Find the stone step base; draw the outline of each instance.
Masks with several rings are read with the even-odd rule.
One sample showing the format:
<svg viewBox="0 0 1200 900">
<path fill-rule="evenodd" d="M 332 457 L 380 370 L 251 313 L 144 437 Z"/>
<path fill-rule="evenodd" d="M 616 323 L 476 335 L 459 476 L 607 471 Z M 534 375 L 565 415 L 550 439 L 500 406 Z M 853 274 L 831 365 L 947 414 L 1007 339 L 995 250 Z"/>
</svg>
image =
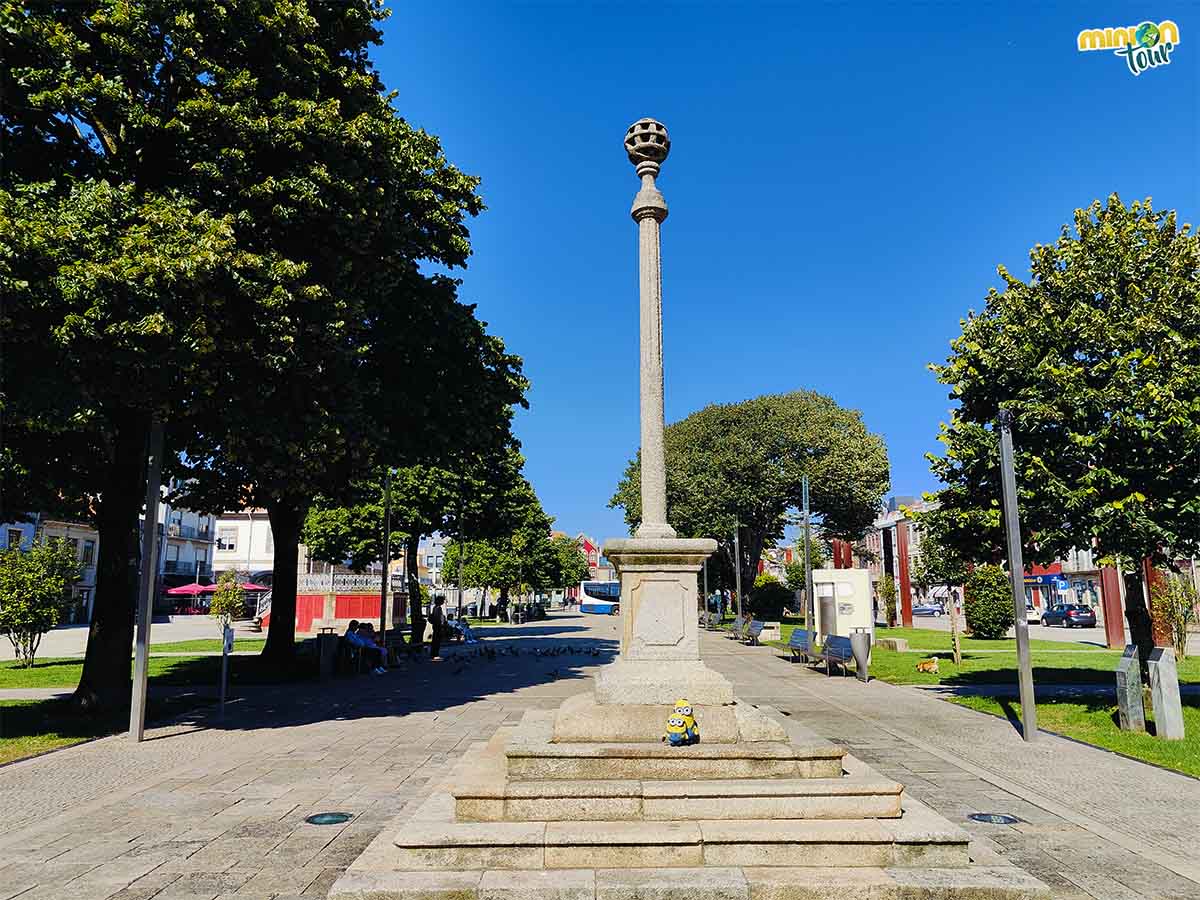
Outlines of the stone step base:
<svg viewBox="0 0 1200 900">
<path fill-rule="evenodd" d="M 815 737 L 802 742 L 766 741 L 698 745 L 677 748 L 651 743 L 570 743 L 553 741 L 554 711 L 528 711 L 508 741 L 505 750 L 507 776 L 514 780 L 697 780 L 761 778 L 835 778 L 841 776 L 844 748 Z"/>
<path fill-rule="evenodd" d="M 389 866 L 403 870 L 626 868 L 725 866 L 952 867 L 969 865 L 968 834 L 915 801 L 904 798 L 904 815 L 898 819 L 623 821 L 438 822 L 433 820 L 421 821 L 397 833 L 387 854 Z"/>
<path fill-rule="evenodd" d="M 853 868 L 769 868 L 753 867 L 541 870 L 476 870 L 452 872 L 382 872 L 351 869 L 341 876 L 330 891 L 330 900 L 829 900 L 914 900 L 1049 900 L 1048 887 L 1011 865 L 981 867 L 912 869 L 867 867 Z"/>
<path fill-rule="evenodd" d="M 515 822 L 589 820 L 600 821 L 688 821 L 730 819 L 857 819 L 898 818 L 901 814 L 901 784 L 887 779 L 865 776 L 824 779 L 717 779 L 702 781 L 584 780 L 506 781 L 501 772 L 497 777 L 466 780 L 453 786 L 458 821 L 511 821 Z"/>
</svg>

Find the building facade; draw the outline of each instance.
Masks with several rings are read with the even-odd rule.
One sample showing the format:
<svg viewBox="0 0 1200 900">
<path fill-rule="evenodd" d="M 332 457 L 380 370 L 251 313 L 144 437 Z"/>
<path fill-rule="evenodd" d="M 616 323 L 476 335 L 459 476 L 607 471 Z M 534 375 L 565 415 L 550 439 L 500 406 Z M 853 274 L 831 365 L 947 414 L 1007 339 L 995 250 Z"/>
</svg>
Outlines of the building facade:
<svg viewBox="0 0 1200 900">
<path fill-rule="evenodd" d="M 35 541 L 50 539 L 63 539 L 72 547 L 80 566 L 80 578 L 72 588 L 74 604 L 68 611 L 65 624 L 82 624 L 90 621 L 95 591 L 96 571 L 99 549 L 99 536 L 97 531 L 88 524 L 50 518 L 36 513 L 29 522 L 0 523 L 0 545 L 7 549 L 29 550 Z"/>
<path fill-rule="evenodd" d="M 214 526 L 215 538 L 212 569 L 214 577 L 225 571 L 237 571 L 252 577 L 267 575 L 273 571 L 274 565 L 275 546 L 268 515 L 266 509 L 249 509 L 235 512 L 224 512 L 215 518 Z M 298 548 L 297 573 L 307 573 L 313 571 L 313 565 L 320 569 L 324 564 L 311 562 L 305 545 L 301 544 Z"/>
</svg>

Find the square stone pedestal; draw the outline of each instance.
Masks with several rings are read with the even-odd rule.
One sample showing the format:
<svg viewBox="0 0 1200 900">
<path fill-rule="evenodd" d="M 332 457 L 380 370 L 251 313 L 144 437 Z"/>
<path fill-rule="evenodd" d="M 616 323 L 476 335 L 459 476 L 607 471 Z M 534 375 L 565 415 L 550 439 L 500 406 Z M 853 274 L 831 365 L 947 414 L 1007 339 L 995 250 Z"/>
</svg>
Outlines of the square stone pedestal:
<svg viewBox="0 0 1200 900">
<path fill-rule="evenodd" d="M 623 622 L 620 658 L 596 676 L 595 699 L 599 704 L 670 704 L 683 696 L 695 705 L 718 706 L 733 703 L 733 687 L 725 677 L 707 667 L 700 659 L 697 599 L 697 575 L 705 560 L 716 550 L 717 543 L 710 539 L 634 538 L 608 540 L 602 550 L 618 570 L 621 586 L 621 614 Z"/>
</svg>

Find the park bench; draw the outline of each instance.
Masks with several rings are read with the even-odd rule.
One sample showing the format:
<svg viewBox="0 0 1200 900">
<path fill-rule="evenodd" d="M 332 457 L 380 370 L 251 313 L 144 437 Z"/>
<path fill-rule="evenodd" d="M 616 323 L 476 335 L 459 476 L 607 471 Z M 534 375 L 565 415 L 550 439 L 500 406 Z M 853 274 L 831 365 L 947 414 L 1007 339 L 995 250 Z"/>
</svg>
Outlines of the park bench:
<svg viewBox="0 0 1200 900">
<path fill-rule="evenodd" d="M 806 629 L 795 628 L 787 645 L 792 654 L 792 662 L 798 658 L 806 662 L 815 656 L 812 637 L 811 633 Z"/>
<path fill-rule="evenodd" d="M 731 627 L 730 632 L 726 637 L 735 638 L 735 639 L 740 637 L 747 620 L 739 615 L 734 620 Z"/>
<path fill-rule="evenodd" d="M 750 646 L 760 646 L 759 638 L 764 628 L 764 623 L 756 620 L 751 620 L 746 628 L 743 640 L 744 643 Z"/>
<path fill-rule="evenodd" d="M 820 651 L 813 654 L 814 659 L 826 661 L 826 672 L 827 676 L 832 674 L 832 667 L 835 663 L 841 667 L 844 675 L 849 675 L 847 663 L 854 657 L 848 637 L 832 635 L 826 635 Z"/>
</svg>

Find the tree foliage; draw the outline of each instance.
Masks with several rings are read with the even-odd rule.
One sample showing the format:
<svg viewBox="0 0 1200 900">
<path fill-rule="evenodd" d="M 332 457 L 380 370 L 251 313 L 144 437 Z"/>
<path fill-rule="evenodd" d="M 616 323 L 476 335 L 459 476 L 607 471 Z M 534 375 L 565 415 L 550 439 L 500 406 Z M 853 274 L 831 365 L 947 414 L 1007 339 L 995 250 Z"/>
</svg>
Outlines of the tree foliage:
<svg viewBox="0 0 1200 900">
<path fill-rule="evenodd" d="M 1176 657 L 1180 659 L 1186 658 L 1188 641 L 1192 625 L 1196 620 L 1200 606 L 1200 597 L 1193 582 L 1187 577 L 1175 575 L 1167 578 L 1153 587 L 1151 595 L 1151 602 L 1156 620 L 1161 621 L 1169 630 Z"/>
<path fill-rule="evenodd" d="M 761 396 L 741 403 L 710 405 L 665 429 L 668 519 L 682 536 L 715 538 L 719 543 L 717 575 L 729 585 L 735 564 L 732 537 L 736 524 L 741 523 L 742 582 L 753 583 L 763 548 L 782 539 L 789 511 L 800 507 L 802 475 L 811 477 L 810 506 L 826 534 L 854 539 L 862 535 L 875 518 L 882 497 L 889 487 L 887 454 L 882 438 L 867 431 L 858 412 L 842 408 L 829 398 L 810 391 Z M 631 531 L 640 523 L 640 460 L 635 457 L 628 465 L 609 506 L 621 506 Z"/>
<path fill-rule="evenodd" d="M 755 578 L 748 600 L 748 610 L 759 621 L 780 621 L 784 610 L 794 599 L 793 593 L 776 576 L 763 572 Z"/>
<path fill-rule="evenodd" d="M 895 627 L 897 619 L 897 610 L 898 590 L 896 582 L 893 576 L 885 574 L 881 576 L 877 584 L 877 593 L 883 605 L 889 627 Z"/>
<path fill-rule="evenodd" d="M 297 538 L 314 496 L 335 499 L 382 465 L 440 465 L 455 445 L 508 441 L 510 404 L 523 402 L 520 364 L 457 297 L 457 282 L 440 271 L 464 265 L 470 253 L 466 220 L 483 209 L 475 180 L 446 161 L 437 138 L 401 119 L 368 56 L 386 12 L 373 0 L 320 3 L 286 0 L 198 3 L 188 0 L 39 0 L 3 4 L 0 130 L 6 160 L 0 176 L 0 283 L 6 426 L 4 504 L 48 509 L 47 498 L 94 510 L 101 538 L 94 617 L 78 697 L 85 705 L 114 704 L 127 697 L 137 550 L 134 538 L 151 416 L 168 422 L 168 461 L 178 460 L 187 487 L 175 500 L 203 511 L 265 506 L 277 541 L 272 624 L 264 653 L 282 660 L 292 656 Z M 43 379 L 12 379 L 12 373 L 33 359 Z"/>
<path fill-rule="evenodd" d="M 974 636 L 983 639 L 1002 639 L 1014 623 L 1015 613 L 1009 576 L 1000 565 L 984 564 L 974 568 L 967 578 L 964 588 L 964 610 L 967 626 Z"/>
<path fill-rule="evenodd" d="M 81 571 L 71 544 L 62 539 L 48 539 L 35 542 L 29 550 L 23 552 L 16 548 L 0 551 L 0 631 L 7 636 L 17 656 L 27 668 L 32 666 L 42 636 L 60 623 L 73 602 L 71 588 L 79 579 Z"/>
<path fill-rule="evenodd" d="M 1030 250 L 1031 277 L 1024 282 L 1000 267 L 1003 290 L 990 290 L 983 311 L 969 314 L 945 364 L 931 366 L 958 405 L 941 434 L 945 455 L 931 458 L 932 469 L 945 486 L 937 494 L 947 540 L 965 560 L 994 561 L 1003 557 L 997 437 L 992 427 L 1002 406 L 1012 411 L 1022 539 L 1026 560 L 1047 564 L 1073 547 L 1094 545 L 1098 557 L 1151 558 L 1160 563 L 1200 553 L 1200 248 L 1188 225 L 1178 226 L 1174 212 L 1153 209 L 1150 199 L 1126 207 L 1115 194 L 1075 213 L 1073 227 L 1064 226 L 1057 241 Z M 1132 602 L 1125 612 L 1144 659 L 1152 643 L 1145 605 Z M 1141 575 L 1131 566 L 1127 596 L 1142 596 Z"/>
<path fill-rule="evenodd" d="M 239 574 L 234 570 L 222 572 L 218 579 L 216 589 L 210 602 L 209 615 L 218 621 L 223 636 L 225 628 L 231 626 L 234 620 L 243 617 L 245 606 L 245 595 Z"/>
</svg>

